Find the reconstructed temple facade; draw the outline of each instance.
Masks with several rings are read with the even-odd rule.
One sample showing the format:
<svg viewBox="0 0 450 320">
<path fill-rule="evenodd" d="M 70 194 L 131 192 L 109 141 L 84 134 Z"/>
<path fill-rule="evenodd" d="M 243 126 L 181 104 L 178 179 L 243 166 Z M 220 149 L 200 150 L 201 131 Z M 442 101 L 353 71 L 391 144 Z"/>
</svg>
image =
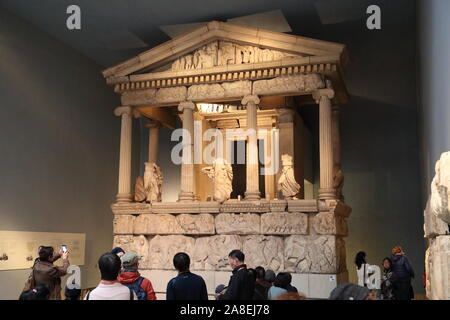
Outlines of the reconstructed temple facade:
<svg viewBox="0 0 450 320">
<path fill-rule="evenodd" d="M 231 249 L 242 249 L 246 255 L 246 263 L 251 267 L 261 266 L 277 271 L 290 271 L 301 291 L 312 297 L 321 297 L 338 282 L 347 280 L 344 238 L 348 235 L 347 220 L 351 210 L 342 196 L 343 176 L 340 160 L 339 106 L 349 100 L 342 77 L 346 59 L 345 47 L 339 44 L 214 21 L 184 35 L 177 37 L 120 64 L 103 71 L 105 79 L 121 97 L 122 105 L 114 109 L 121 122 L 120 157 L 117 200 L 112 206 L 114 217 L 114 245 L 138 252 L 143 257 L 139 268 L 149 270 L 157 291 L 164 292 L 166 280 L 174 275 L 172 260 L 175 253 L 183 251 L 191 255 L 191 268 L 204 276 L 210 293 L 219 283 L 228 283 L 230 267 L 226 258 Z M 182 139 L 180 193 L 176 202 L 162 202 L 161 187 L 164 182 L 164 173 L 157 164 L 159 127 L 177 128 L 177 116 L 182 122 Z M 297 109 L 313 104 L 317 105 L 319 122 L 317 135 L 319 143 L 320 183 L 316 198 L 305 194 L 304 161 L 303 123 Z M 149 138 L 149 153 L 144 175 L 135 181 L 131 178 L 132 150 L 132 125 L 135 117 L 148 118 Z M 199 126 L 203 137 L 209 133 L 209 138 L 197 143 L 193 137 Z M 236 164 L 236 156 L 239 145 L 243 145 L 243 163 Z M 213 161 L 197 161 L 199 155 L 212 154 Z M 261 165 L 261 153 L 265 162 Z"/>
</svg>

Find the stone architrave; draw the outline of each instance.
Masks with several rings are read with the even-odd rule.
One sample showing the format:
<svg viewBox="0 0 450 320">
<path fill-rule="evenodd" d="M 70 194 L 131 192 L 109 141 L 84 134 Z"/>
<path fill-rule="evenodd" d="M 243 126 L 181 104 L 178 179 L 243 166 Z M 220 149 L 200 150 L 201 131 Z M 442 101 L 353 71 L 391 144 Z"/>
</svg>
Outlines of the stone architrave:
<svg viewBox="0 0 450 320">
<path fill-rule="evenodd" d="M 164 236 L 156 235 L 150 240 L 149 245 L 149 251 L 150 257 L 148 265 L 150 269 L 170 270 L 174 269 L 173 262 L 173 258 L 176 253 L 180 252 L 184 252 L 191 256 L 194 248 L 195 240 L 194 238 L 181 235 L 172 235 Z"/>
<path fill-rule="evenodd" d="M 302 213 L 272 212 L 274 213 L 269 213 L 261 214 L 261 233 L 264 234 L 280 235 L 303 234 L 308 234 L 308 214 Z"/>
<path fill-rule="evenodd" d="M 314 231 L 318 234 L 324 234 L 335 235 L 348 236 L 348 227 L 345 218 L 341 216 L 328 212 L 320 212 L 313 217 L 312 222 L 312 227 Z"/>
<path fill-rule="evenodd" d="M 236 235 L 216 235 L 216 236 L 196 238 L 195 246 L 193 251 L 192 266 L 192 270 L 205 270 L 230 271 L 231 268 L 228 262 L 228 255 L 232 250 L 237 249 L 242 250 L 242 241 L 240 237 Z"/>
<path fill-rule="evenodd" d="M 337 257 L 342 251 L 343 242 L 339 241 L 337 242 L 335 236 L 328 235 L 312 236 L 291 235 L 285 239 L 284 250 L 285 262 L 285 270 L 289 272 L 300 273 L 327 273 L 334 274 L 339 272 L 340 266 L 345 260 Z"/>
<path fill-rule="evenodd" d="M 157 105 L 159 104 L 164 105 L 175 104 L 181 101 L 185 101 L 187 94 L 187 87 L 183 86 L 179 86 L 175 87 L 171 87 L 156 89 L 147 89 L 126 91 L 121 94 L 121 100 L 122 104 L 127 105 L 139 106 L 146 105 Z"/>
<path fill-rule="evenodd" d="M 260 234 L 261 229 L 260 228 L 261 222 L 259 214 L 245 213 L 237 214 L 219 213 L 215 218 L 215 226 L 217 234 Z"/>
<path fill-rule="evenodd" d="M 116 234 L 133 234 L 133 229 L 134 221 L 135 217 L 132 215 L 115 215 L 113 221 L 113 233 Z"/>
<path fill-rule="evenodd" d="M 284 257 L 283 253 L 284 249 L 284 242 L 282 237 L 257 235 L 243 236 L 243 251 L 246 256 L 246 264 L 251 267 L 254 268 L 258 266 L 262 266 L 267 269 L 270 269 L 274 271 L 280 271 L 284 269 Z"/>
<path fill-rule="evenodd" d="M 187 100 L 198 101 L 203 101 L 206 99 L 236 98 L 239 98 L 251 94 L 252 88 L 252 82 L 248 80 L 240 80 L 242 81 L 225 82 L 218 84 L 201 84 L 193 85 L 188 88 L 187 95 Z"/>
<path fill-rule="evenodd" d="M 311 92 L 318 89 L 324 88 L 325 84 L 320 74 L 303 74 L 301 75 L 294 75 L 280 76 L 272 79 L 266 80 L 257 80 L 253 82 L 253 90 L 252 94 L 259 95 L 265 95 L 288 94 L 297 94 L 300 92 Z"/>
</svg>

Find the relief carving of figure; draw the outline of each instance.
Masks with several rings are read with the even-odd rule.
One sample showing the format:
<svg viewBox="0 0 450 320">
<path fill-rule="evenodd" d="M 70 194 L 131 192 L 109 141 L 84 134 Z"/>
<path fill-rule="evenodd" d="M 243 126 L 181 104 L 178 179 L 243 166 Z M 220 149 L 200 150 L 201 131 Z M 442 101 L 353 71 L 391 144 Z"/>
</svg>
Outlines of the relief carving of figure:
<svg viewBox="0 0 450 320">
<path fill-rule="evenodd" d="M 429 203 L 430 210 L 430 214 L 434 215 L 446 223 L 450 224 L 450 158 L 450 151 L 448 152 L 442 153 L 440 159 L 436 162 L 435 169 L 435 175 L 432 181 L 431 186 L 431 193 Z"/>
<path fill-rule="evenodd" d="M 296 195 L 300 192 L 300 185 L 296 182 L 294 173 L 293 166 L 292 156 L 287 154 L 283 154 L 282 157 L 282 172 L 280 176 L 278 181 L 278 185 L 279 189 L 284 197 L 284 198 L 289 199 L 296 199 Z"/>
<path fill-rule="evenodd" d="M 232 187 L 233 173 L 231 165 L 223 158 L 218 158 L 214 161 L 213 166 L 205 167 L 202 170 L 209 178 L 213 180 L 214 186 L 214 200 L 221 203 L 229 199 L 232 191 Z"/>
<path fill-rule="evenodd" d="M 162 173 L 160 167 L 153 163 L 145 162 L 144 181 L 144 186 L 146 194 L 146 202 L 161 202 L 161 190 L 163 179 Z"/>
</svg>

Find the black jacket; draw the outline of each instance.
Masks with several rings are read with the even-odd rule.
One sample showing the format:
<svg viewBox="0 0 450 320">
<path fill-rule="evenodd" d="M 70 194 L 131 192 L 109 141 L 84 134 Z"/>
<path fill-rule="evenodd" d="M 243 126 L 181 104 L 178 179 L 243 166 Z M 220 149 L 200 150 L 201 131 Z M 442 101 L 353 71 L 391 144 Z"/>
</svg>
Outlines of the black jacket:
<svg viewBox="0 0 450 320">
<path fill-rule="evenodd" d="M 219 296 L 219 300 L 252 300 L 254 295 L 255 283 L 253 276 L 249 273 L 245 264 L 237 266 L 232 272 L 232 275 L 229 282 L 226 292 L 222 295 Z"/>
</svg>

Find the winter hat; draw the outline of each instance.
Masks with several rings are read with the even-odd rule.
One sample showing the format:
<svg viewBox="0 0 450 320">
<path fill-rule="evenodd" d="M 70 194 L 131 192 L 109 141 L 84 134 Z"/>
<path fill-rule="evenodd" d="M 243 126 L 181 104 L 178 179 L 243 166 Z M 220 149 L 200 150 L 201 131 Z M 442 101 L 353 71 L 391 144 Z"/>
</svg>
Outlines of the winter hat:
<svg viewBox="0 0 450 320">
<path fill-rule="evenodd" d="M 139 257 L 137 253 L 130 251 L 121 257 L 122 264 L 124 268 L 129 268 L 133 266 L 139 262 Z"/>
<path fill-rule="evenodd" d="M 126 252 L 121 248 L 119 247 L 114 247 L 116 248 L 112 249 L 111 253 L 113 254 L 117 254 L 116 255 L 121 252 L 124 253 Z"/>
<path fill-rule="evenodd" d="M 365 298 L 369 295 L 370 291 L 367 287 L 364 287 L 360 286 L 350 283 L 344 283 L 339 285 L 332 291 L 330 295 L 329 300 L 365 300 Z"/>
</svg>

